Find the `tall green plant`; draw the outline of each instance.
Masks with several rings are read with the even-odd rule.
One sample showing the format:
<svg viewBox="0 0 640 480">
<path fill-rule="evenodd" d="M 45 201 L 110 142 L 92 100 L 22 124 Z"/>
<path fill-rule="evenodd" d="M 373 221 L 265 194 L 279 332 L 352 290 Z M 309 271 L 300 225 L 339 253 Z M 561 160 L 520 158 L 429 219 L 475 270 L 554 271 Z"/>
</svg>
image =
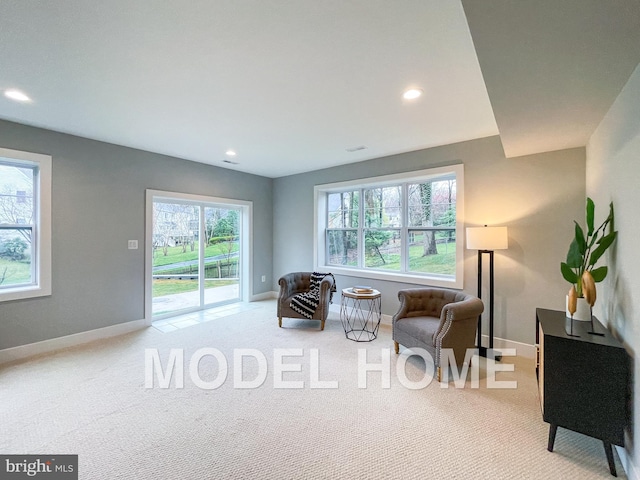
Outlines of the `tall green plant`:
<svg viewBox="0 0 640 480">
<path fill-rule="evenodd" d="M 613 203 L 610 203 L 609 215 L 598 228 L 594 228 L 594 216 L 595 206 L 591 198 L 587 198 L 586 207 L 586 224 L 587 230 L 586 234 L 580 225 L 575 220 L 575 236 L 570 245 L 566 261 L 561 263 L 561 271 L 565 280 L 574 285 L 578 296 L 583 297 L 582 274 L 589 270 L 595 282 L 601 282 L 606 276 L 608 272 L 607 266 L 594 267 L 603 254 L 616 239 L 617 233 L 614 229 L 614 214 Z"/>
</svg>

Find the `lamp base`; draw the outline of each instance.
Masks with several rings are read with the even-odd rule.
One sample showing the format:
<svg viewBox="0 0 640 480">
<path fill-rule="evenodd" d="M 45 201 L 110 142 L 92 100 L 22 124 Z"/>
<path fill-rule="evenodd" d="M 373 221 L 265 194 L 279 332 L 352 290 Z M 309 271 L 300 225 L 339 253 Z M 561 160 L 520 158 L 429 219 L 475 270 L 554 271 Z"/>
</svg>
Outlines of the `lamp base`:
<svg viewBox="0 0 640 480">
<path fill-rule="evenodd" d="M 502 355 L 496 350 L 492 348 L 488 348 L 483 346 L 479 346 L 478 349 L 479 353 L 478 351 L 479 356 L 486 358 L 492 359 L 496 361 L 501 361 L 502 359 Z"/>
</svg>

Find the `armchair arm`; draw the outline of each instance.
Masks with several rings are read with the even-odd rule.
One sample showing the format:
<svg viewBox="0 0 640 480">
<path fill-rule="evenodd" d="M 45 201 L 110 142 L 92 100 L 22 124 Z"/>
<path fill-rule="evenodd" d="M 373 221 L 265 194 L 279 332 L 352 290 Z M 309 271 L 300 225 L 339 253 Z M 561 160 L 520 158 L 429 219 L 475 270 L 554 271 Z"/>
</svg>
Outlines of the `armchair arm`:
<svg viewBox="0 0 640 480">
<path fill-rule="evenodd" d="M 447 304 L 443 307 L 439 325 L 434 338 L 434 344 L 440 348 L 454 348 L 454 350 L 458 350 L 457 355 L 464 355 L 462 348 L 473 343 L 477 326 L 477 320 L 484 310 L 484 304 L 479 298 L 469 295 L 467 295 L 459 301 Z"/>
<path fill-rule="evenodd" d="M 484 304 L 478 297 L 468 296 L 463 300 L 458 302 L 450 303 L 444 306 L 441 318 L 445 318 L 448 312 L 450 312 L 452 322 L 453 321 L 458 321 L 472 318 L 476 319 L 484 310 Z"/>
<path fill-rule="evenodd" d="M 316 312 L 322 319 L 326 319 L 328 314 L 328 310 L 332 299 L 334 288 L 334 279 L 332 275 L 328 275 L 323 278 L 320 284 L 320 301 L 318 306 Z"/>
<path fill-rule="evenodd" d="M 399 308 L 392 318 L 392 322 L 394 322 L 401 318 L 405 318 L 407 315 L 409 307 L 409 300 L 407 296 L 403 290 L 398 291 L 398 298 L 400 302 Z"/>
<path fill-rule="evenodd" d="M 331 300 L 333 295 L 331 293 L 335 291 L 334 286 L 334 279 L 332 275 L 328 275 L 323 278 L 320 284 L 320 296 L 321 300 L 326 300 L 327 305 Z"/>
</svg>

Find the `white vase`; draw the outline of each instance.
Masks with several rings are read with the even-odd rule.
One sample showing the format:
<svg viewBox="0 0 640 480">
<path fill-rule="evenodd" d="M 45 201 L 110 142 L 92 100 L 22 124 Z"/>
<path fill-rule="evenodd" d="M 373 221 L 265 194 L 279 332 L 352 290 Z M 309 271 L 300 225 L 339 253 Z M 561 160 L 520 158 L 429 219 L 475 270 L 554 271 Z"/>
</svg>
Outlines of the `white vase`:
<svg viewBox="0 0 640 480">
<path fill-rule="evenodd" d="M 577 300 L 577 307 L 576 311 L 573 316 L 573 320 L 584 321 L 591 321 L 591 310 L 589 305 L 584 297 L 578 297 Z M 571 318 L 571 315 L 568 309 L 569 296 L 567 294 L 566 299 L 566 305 L 565 303 L 566 312 L 565 313 L 567 318 Z"/>
</svg>

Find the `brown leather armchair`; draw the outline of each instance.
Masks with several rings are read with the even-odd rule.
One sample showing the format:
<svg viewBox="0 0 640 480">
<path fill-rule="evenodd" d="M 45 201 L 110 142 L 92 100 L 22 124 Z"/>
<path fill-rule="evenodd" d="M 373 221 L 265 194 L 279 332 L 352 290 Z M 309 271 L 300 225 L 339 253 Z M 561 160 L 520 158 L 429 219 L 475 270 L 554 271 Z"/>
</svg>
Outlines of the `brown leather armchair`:
<svg viewBox="0 0 640 480">
<path fill-rule="evenodd" d="M 418 347 L 423 348 L 433 356 L 438 381 L 441 381 L 441 370 L 440 357 L 442 349 L 452 349 L 458 367 L 462 366 L 467 349 L 475 348 L 478 319 L 484 309 L 483 303 L 479 298 L 458 291 L 435 288 L 412 288 L 398 291 L 398 297 L 401 303 L 398 312 L 394 315 L 392 336 L 394 341 L 395 352 L 399 354 L 399 343 L 407 348 Z"/>
<path fill-rule="evenodd" d="M 290 307 L 292 297 L 299 293 L 309 292 L 311 284 L 311 278 L 312 272 L 294 272 L 282 276 L 279 280 L 280 289 L 277 307 L 277 311 L 279 327 L 282 327 L 282 317 L 310 319 Z M 331 302 L 332 294 L 335 290 L 335 281 L 332 275 L 328 274 L 320 281 L 320 301 L 311 319 L 321 321 L 321 330 L 323 330 L 329 311 L 329 306 Z"/>
</svg>

